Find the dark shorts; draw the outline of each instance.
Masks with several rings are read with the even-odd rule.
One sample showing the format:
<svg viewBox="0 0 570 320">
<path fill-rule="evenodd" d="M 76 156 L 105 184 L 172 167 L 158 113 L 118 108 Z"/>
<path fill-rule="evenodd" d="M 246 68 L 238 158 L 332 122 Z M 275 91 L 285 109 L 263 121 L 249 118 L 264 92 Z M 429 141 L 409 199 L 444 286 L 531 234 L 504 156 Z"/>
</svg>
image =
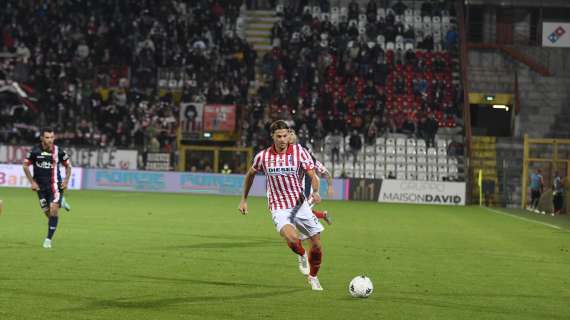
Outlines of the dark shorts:
<svg viewBox="0 0 570 320">
<path fill-rule="evenodd" d="M 534 200 L 539 200 L 541 195 L 541 191 L 539 190 L 531 190 L 531 198 Z"/>
<path fill-rule="evenodd" d="M 59 189 L 58 192 L 53 192 L 52 190 L 48 189 L 39 189 L 41 190 L 37 192 L 40 204 L 40 207 L 45 210 L 49 210 L 51 202 L 52 203 L 57 203 L 61 208 L 61 205 L 63 197 L 63 190 Z"/>
</svg>

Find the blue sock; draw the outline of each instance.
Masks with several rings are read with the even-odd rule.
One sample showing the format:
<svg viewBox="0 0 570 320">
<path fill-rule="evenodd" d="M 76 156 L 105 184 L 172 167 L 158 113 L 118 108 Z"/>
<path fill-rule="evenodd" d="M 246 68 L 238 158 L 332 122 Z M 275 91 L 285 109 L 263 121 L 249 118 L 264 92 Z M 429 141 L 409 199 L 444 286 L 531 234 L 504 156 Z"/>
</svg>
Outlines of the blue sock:
<svg viewBox="0 0 570 320">
<path fill-rule="evenodd" d="M 57 216 L 55 217 L 50 216 L 48 219 L 48 233 L 47 238 L 51 240 L 56 230 L 58 222 L 58 218 Z"/>
</svg>

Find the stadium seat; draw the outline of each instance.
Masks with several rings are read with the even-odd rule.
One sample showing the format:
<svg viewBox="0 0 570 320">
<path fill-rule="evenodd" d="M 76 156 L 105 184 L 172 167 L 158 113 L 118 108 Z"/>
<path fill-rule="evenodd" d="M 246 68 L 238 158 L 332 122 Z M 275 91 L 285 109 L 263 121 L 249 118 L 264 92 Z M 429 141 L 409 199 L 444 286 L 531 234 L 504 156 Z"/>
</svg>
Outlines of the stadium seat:
<svg viewBox="0 0 570 320">
<path fill-rule="evenodd" d="M 396 161 L 396 156 L 392 154 L 387 154 L 385 158 L 386 163 L 395 163 Z"/>
<path fill-rule="evenodd" d="M 427 180 L 427 176 L 425 172 L 418 172 L 417 176 L 417 180 L 422 181 L 423 181 Z"/>
<path fill-rule="evenodd" d="M 417 155 L 420 156 L 425 156 L 426 154 L 426 150 L 425 146 L 418 146 L 417 149 Z"/>
<path fill-rule="evenodd" d="M 397 179 L 400 180 L 406 180 L 406 173 L 404 172 L 398 172 L 396 175 Z"/>
<path fill-rule="evenodd" d="M 415 172 L 407 172 L 406 175 L 406 179 L 409 180 L 413 181 L 418 180 L 417 177 L 417 173 Z"/>
</svg>

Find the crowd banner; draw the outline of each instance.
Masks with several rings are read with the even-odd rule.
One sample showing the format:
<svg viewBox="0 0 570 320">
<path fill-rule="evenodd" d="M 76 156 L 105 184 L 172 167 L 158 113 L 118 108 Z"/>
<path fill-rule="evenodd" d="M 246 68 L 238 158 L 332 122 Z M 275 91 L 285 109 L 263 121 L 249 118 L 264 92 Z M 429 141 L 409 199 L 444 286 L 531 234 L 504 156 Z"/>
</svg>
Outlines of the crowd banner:
<svg viewBox="0 0 570 320">
<path fill-rule="evenodd" d="M 196 102 L 181 102 L 180 107 L 180 129 L 183 136 L 192 137 L 197 137 L 201 135 L 203 131 L 203 123 L 204 103 Z"/>
<path fill-rule="evenodd" d="M 543 22 L 542 27 L 542 45 L 545 47 L 570 47 L 570 23 L 554 22 Z"/>
<path fill-rule="evenodd" d="M 129 150 L 109 148 L 93 148 L 71 147 L 62 147 L 66 152 L 70 154 L 70 159 L 72 166 L 87 168 L 107 168 L 132 170 L 137 169 L 137 164 L 138 152 L 135 150 Z M 22 164 L 25 157 L 32 147 L 31 145 L 22 146 L 12 145 L 0 145 L 0 163 L 15 164 Z"/>
<path fill-rule="evenodd" d="M 204 112 L 204 131 L 215 132 L 223 132 L 232 133 L 235 131 L 236 121 L 236 105 L 205 105 Z"/>
<path fill-rule="evenodd" d="M 446 205 L 465 205 L 466 189 L 466 184 L 462 182 L 419 181 L 395 180 L 386 179 L 382 181 L 378 202 L 395 203 L 408 203 L 423 204 Z"/>
<path fill-rule="evenodd" d="M 25 188 L 30 188 L 31 186 L 23 170 L 23 166 L 20 164 L 0 164 L 0 187 Z M 72 175 L 69 182 L 68 189 L 77 190 L 81 189 L 82 185 L 83 169 L 75 166 L 72 170 Z M 61 172 L 62 180 L 65 176 L 65 172 L 62 168 Z M 33 166 L 30 166 L 30 169 L 33 174 Z"/>
<path fill-rule="evenodd" d="M 84 176 L 84 189 L 104 190 L 127 191 L 206 194 L 229 195 L 242 195 L 244 175 L 230 174 L 232 175 L 199 173 L 150 171 L 86 169 Z M 347 183 L 342 179 L 334 179 L 333 184 L 335 191 L 334 196 L 330 199 L 339 200 L 348 200 Z M 259 175 L 255 178 L 254 183 L 250 191 L 251 196 L 266 196 L 266 181 L 264 176 Z M 324 199 L 328 199 L 326 181 L 321 180 L 321 195 Z"/>
<path fill-rule="evenodd" d="M 150 152 L 146 154 L 145 167 L 146 170 L 163 171 L 169 171 L 171 168 L 171 157 L 170 153 L 152 153 Z"/>
</svg>

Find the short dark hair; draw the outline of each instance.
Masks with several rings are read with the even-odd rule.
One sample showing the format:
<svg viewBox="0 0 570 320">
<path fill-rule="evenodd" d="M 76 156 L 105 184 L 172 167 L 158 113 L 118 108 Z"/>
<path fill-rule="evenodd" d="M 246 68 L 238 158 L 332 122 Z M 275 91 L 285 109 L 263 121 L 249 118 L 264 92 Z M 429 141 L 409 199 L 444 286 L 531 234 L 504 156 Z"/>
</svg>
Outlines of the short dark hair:
<svg viewBox="0 0 570 320">
<path fill-rule="evenodd" d="M 287 123 L 283 120 L 276 120 L 278 121 L 274 121 L 270 126 L 270 132 L 272 136 L 276 130 L 285 129 L 290 129 Z"/>
<path fill-rule="evenodd" d="M 43 133 L 50 132 L 54 132 L 54 129 L 50 127 L 44 127 L 42 128 L 41 128 L 40 132 L 40 136 L 42 136 L 45 134 Z"/>
</svg>

